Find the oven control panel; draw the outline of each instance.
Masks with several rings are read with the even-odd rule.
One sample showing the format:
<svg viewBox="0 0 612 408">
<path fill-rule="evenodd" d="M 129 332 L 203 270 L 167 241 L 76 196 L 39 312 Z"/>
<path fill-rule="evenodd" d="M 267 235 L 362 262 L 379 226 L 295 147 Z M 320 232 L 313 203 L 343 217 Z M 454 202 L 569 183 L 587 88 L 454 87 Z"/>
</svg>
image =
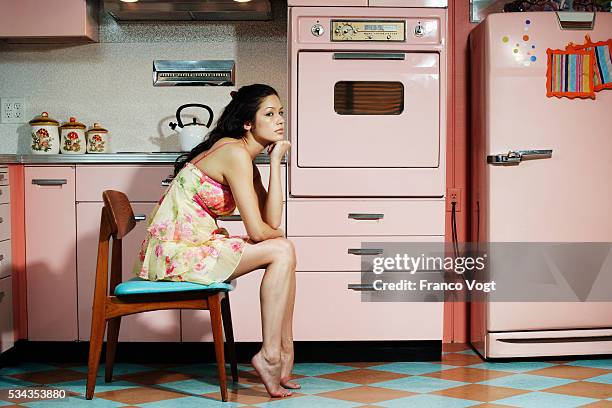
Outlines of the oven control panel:
<svg viewBox="0 0 612 408">
<path fill-rule="evenodd" d="M 392 41 L 404 42 L 406 39 L 406 21 L 372 20 L 331 20 L 331 41 Z"/>
</svg>

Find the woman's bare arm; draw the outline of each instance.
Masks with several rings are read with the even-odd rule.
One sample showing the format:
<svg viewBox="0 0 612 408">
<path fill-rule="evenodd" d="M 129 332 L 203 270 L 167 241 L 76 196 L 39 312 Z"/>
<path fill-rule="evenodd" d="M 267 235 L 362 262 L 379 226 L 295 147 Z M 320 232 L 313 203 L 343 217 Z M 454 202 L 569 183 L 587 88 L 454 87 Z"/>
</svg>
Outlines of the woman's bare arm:
<svg viewBox="0 0 612 408">
<path fill-rule="evenodd" d="M 254 188 L 253 175 L 253 168 L 251 158 L 247 151 L 243 148 L 238 146 L 228 146 L 226 166 L 224 176 L 228 182 L 249 236 L 253 241 L 258 242 L 268 239 L 285 236 L 283 231 L 272 227 L 265 222 L 259 209 L 258 196 Z"/>
</svg>

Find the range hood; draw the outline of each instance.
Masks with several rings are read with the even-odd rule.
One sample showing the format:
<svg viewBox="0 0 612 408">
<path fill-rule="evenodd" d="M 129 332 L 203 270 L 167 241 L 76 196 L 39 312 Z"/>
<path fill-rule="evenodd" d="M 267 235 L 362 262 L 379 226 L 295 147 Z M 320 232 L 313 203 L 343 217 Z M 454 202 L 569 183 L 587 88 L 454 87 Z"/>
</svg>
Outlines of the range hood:
<svg viewBox="0 0 612 408">
<path fill-rule="evenodd" d="M 104 0 L 104 9 L 117 20 L 124 21 L 181 21 L 224 20 L 270 20 L 272 17 L 270 0 L 253 0 L 249 1 L 219 0 L 139 0 L 135 2 L 126 2 L 119 0 Z"/>
</svg>

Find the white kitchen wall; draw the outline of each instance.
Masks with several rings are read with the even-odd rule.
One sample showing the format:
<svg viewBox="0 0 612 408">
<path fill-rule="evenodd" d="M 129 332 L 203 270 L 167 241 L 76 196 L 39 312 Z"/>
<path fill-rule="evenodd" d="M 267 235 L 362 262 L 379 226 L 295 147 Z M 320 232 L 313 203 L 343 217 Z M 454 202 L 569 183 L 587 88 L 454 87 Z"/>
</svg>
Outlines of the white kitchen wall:
<svg viewBox="0 0 612 408">
<path fill-rule="evenodd" d="M 273 1 L 274 20 L 270 21 L 246 22 L 207 22 L 137 23 L 117 22 L 105 13 L 101 12 L 100 43 L 84 45 L 20 45 L 0 44 L 0 97 L 24 97 L 26 102 L 26 123 L 18 125 L 0 124 L 0 153 L 29 153 L 30 132 L 27 121 L 44 111 L 62 123 L 71 116 L 90 127 L 95 120 L 110 131 L 112 151 L 179 151 L 178 137 L 167 125 L 174 120 L 177 107 L 186 103 L 205 103 L 215 111 L 215 119 L 230 99 L 229 93 L 234 87 L 152 87 L 152 62 L 156 59 L 231 59 L 236 60 L 236 87 L 254 83 L 266 83 L 277 89 L 285 106 L 287 93 L 286 1 Z M 202 109 L 190 108 L 183 111 L 186 115 L 193 114 L 203 121 L 207 121 L 207 115 Z"/>
</svg>

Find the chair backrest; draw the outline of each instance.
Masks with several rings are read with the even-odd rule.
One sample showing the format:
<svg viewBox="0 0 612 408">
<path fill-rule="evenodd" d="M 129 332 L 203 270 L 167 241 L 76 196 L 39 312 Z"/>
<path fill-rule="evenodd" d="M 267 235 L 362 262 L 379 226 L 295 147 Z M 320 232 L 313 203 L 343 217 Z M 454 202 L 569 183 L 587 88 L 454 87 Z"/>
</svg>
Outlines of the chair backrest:
<svg viewBox="0 0 612 408">
<path fill-rule="evenodd" d="M 108 283 L 108 271 L 109 243 L 112 236 L 113 240 L 110 281 L 110 294 L 114 293 L 115 287 L 121 282 L 122 268 L 122 239 L 134 228 L 136 224 L 132 208 L 126 195 L 119 191 L 107 190 L 102 193 L 104 204 L 101 215 L 100 233 L 97 258 L 96 281 L 96 285 L 103 285 L 105 293 Z"/>
<path fill-rule="evenodd" d="M 103 191 L 103 197 L 104 205 L 108 212 L 111 229 L 111 233 L 115 239 L 121 239 L 131 231 L 136 225 L 133 211 L 128 198 L 125 194 L 119 191 L 109 190 Z"/>
</svg>

